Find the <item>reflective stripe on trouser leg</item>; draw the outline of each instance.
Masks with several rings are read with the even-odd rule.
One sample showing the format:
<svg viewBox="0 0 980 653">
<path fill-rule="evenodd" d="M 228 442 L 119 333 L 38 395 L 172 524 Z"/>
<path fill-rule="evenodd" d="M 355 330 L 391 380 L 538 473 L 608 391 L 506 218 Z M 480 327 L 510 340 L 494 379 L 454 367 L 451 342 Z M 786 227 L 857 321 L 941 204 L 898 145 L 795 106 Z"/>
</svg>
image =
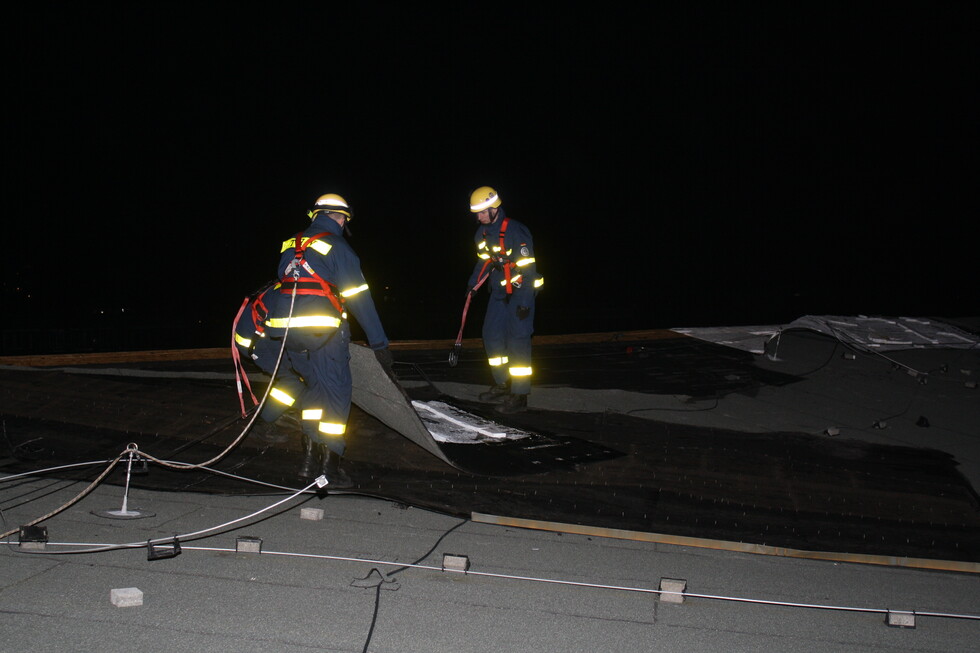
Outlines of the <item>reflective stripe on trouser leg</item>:
<svg viewBox="0 0 980 653">
<path fill-rule="evenodd" d="M 329 412 L 322 409 L 307 408 L 301 412 L 303 429 L 305 433 L 317 441 L 328 445 L 331 449 L 342 453 L 344 449 L 344 436 L 346 432 L 346 426 L 344 422 L 330 420 Z"/>
<path fill-rule="evenodd" d="M 269 423 L 274 422 L 292 406 L 296 406 L 306 388 L 305 384 L 290 367 L 283 355 L 283 364 L 276 368 L 280 358 L 281 341 L 274 341 L 267 338 L 257 338 L 252 354 L 254 363 L 263 371 L 271 376 L 275 372 L 277 374 L 270 394 L 262 409 L 261 418 Z M 294 400 L 291 405 L 285 400 L 286 396 Z"/>
<path fill-rule="evenodd" d="M 514 299 L 507 305 L 507 340 L 506 349 L 509 360 L 509 370 L 511 385 L 510 390 L 512 394 L 526 395 L 530 392 L 532 375 L 533 371 L 531 357 L 531 337 L 533 333 L 534 299 L 533 295 Z M 520 301 L 529 308 L 529 316 L 522 320 L 517 317 L 517 310 Z"/>
<path fill-rule="evenodd" d="M 265 403 L 262 408 L 260 416 L 263 420 L 270 423 L 274 422 L 296 403 L 298 395 L 297 390 L 302 391 L 302 384 L 295 384 L 295 386 L 287 383 L 276 383 L 270 390 Z"/>
<path fill-rule="evenodd" d="M 300 378 L 290 371 L 279 375 L 282 377 L 276 380 L 262 409 L 261 418 L 268 422 L 274 422 L 288 410 L 301 404 L 301 399 L 306 387 Z"/>
<path fill-rule="evenodd" d="M 320 421 L 318 425 L 319 435 L 319 441 L 327 446 L 330 450 L 335 452 L 339 455 L 343 455 L 346 448 L 346 444 L 344 436 L 346 429 L 346 425 L 342 423 L 325 421 Z"/>
<path fill-rule="evenodd" d="M 532 368 L 529 366 L 510 366 L 509 371 L 511 382 L 511 394 L 528 394 L 530 389 L 530 382 L 532 374 Z"/>
<path fill-rule="evenodd" d="M 293 367 L 306 382 L 307 388 L 300 400 L 303 432 L 316 442 L 323 444 L 339 455 L 343 455 L 346 447 L 345 437 L 352 393 L 352 382 L 349 364 L 349 331 L 346 323 L 321 347 L 308 353 L 290 351 L 290 360 Z"/>
<path fill-rule="evenodd" d="M 506 365 L 508 361 L 507 350 L 507 305 L 502 298 L 496 298 L 492 295 L 489 301 L 483 324 L 482 336 L 485 349 L 495 385 L 503 385 L 509 382 L 509 376 Z"/>
<path fill-rule="evenodd" d="M 508 378 L 507 369 L 508 359 L 506 356 L 490 357 L 488 361 L 494 381 L 495 385 L 502 385 L 506 383 Z"/>
<path fill-rule="evenodd" d="M 296 399 L 285 390 L 275 386 L 270 389 L 269 395 L 270 399 L 281 403 L 289 407 L 290 407 L 294 404 Z"/>
</svg>

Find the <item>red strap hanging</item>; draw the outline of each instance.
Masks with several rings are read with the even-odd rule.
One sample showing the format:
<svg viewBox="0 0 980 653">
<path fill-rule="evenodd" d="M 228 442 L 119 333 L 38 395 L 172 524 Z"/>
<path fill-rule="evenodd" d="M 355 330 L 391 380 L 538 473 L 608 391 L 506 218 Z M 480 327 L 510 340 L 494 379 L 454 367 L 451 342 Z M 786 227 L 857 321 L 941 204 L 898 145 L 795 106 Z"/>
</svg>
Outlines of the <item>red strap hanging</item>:
<svg viewBox="0 0 980 653">
<path fill-rule="evenodd" d="M 243 393 L 243 381 L 248 390 L 254 405 L 258 405 L 258 401 L 251 389 L 247 374 L 240 357 L 240 354 L 236 340 L 237 326 L 242 315 L 249 302 L 249 298 L 246 297 L 233 322 L 232 329 L 231 340 L 232 358 L 235 366 L 237 391 L 239 396 L 240 406 L 243 419 L 247 414 L 244 406 Z"/>
</svg>

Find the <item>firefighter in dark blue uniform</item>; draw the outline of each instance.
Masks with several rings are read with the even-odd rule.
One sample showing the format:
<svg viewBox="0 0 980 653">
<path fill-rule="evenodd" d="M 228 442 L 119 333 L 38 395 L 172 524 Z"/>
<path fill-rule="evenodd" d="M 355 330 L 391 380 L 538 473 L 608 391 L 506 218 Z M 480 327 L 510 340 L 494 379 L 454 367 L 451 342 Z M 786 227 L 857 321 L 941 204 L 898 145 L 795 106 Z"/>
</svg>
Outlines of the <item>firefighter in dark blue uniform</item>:
<svg viewBox="0 0 980 653">
<path fill-rule="evenodd" d="M 251 360 L 261 371 L 270 376 L 273 384 L 260 414 L 261 421 L 253 424 L 252 433 L 269 442 L 284 442 L 289 438 L 272 424 L 294 406 L 305 388 L 303 381 L 290 367 L 288 357 L 280 357 L 281 342 L 270 339 L 265 332 L 264 321 L 280 296 L 278 280 L 272 280 L 247 297 L 236 319 L 233 332 L 234 343 L 237 351 L 236 360 Z M 243 366 L 239 376 L 247 374 Z"/>
<path fill-rule="evenodd" d="M 361 269 L 359 259 L 343 235 L 353 213 L 344 199 L 335 193 L 320 196 L 309 213 L 312 222 L 304 232 L 283 242 L 278 270 L 280 282 L 279 297 L 265 324 L 272 337 L 285 337 L 285 345 L 292 368 L 305 380 L 306 389 L 299 398 L 301 419 L 307 453 L 301 474 L 309 478 L 324 473 L 333 486 L 349 484 L 349 479 L 339 465 L 346 448 L 346 432 L 352 394 L 352 380 L 350 367 L 348 311 L 354 316 L 383 367 L 390 373 L 392 363 L 387 338 Z"/>
<path fill-rule="evenodd" d="M 470 198 L 470 209 L 479 223 L 474 238 L 479 259 L 468 282 L 469 293 L 474 293 L 481 285 L 488 287 L 490 296 L 481 335 L 495 384 L 480 399 L 499 405 L 496 410 L 506 413 L 525 410 L 533 372 L 531 357 L 531 341 L 535 309 L 535 296 L 544 279 L 537 273 L 533 242 L 530 232 L 525 225 L 506 216 L 497 193 L 492 187 L 484 186 L 473 191 Z"/>
</svg>

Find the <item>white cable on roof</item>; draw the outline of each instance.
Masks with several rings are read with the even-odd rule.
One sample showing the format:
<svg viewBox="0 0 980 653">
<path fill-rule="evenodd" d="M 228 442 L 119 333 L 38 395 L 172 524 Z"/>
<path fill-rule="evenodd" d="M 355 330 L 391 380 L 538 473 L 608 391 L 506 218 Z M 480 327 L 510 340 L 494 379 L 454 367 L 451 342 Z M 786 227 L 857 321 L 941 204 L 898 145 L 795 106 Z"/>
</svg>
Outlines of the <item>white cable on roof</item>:
<svg viewBox="0 0 980 653">
<path fill-rule="evenodd" d="M 352 562 L 453 573 L 462 573 L 469 576 L 515 580 L 597 589 L 603 589 L 662 595 L 675 595 L 679 592 L 642 587 L 617 585 L 560 579 L 474 571 L 472 568 L 464 572 L 448 570 L 436 566 L 334 555 L 272 551 L 263 550 L 254 555 L 268 555 L 319 559 Z M 686 591 L 682 593 L 684 597 L 795 608 L 887 614 L 895 610 L 884 608 L 849 606 L 781 601 L 722 595 L 700 594 Z M 980 614 L 954 613 L 909 610 L 905 611 L 917 616 L 962 619 L 980 621 Z M 98 546 L 100 550 L 130 545 L 104 545 L 80 543 L 55 543 L 47 542 L 47 546 Z M 234 553 L 236 549 L 209 547 L 181 546 L 182 551 L 190 550 Z M 39 554 L 33 550 L 30 554 Z"/>
</svg>

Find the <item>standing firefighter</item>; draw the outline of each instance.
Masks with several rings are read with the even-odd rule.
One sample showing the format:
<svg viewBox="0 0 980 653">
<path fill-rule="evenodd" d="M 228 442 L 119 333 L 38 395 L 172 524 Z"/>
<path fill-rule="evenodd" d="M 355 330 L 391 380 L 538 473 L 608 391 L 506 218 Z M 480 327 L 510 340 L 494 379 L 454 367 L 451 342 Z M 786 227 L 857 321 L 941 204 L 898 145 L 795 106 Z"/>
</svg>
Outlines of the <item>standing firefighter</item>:
<svg viewBox="0 0 980 653">
<path fill-rule="evenodd" d="M 468 283 L 468 294 L 473 294 L 482 284 L 488 287 L 490 296 L 483 326 L 482 336 L 494 382 L 490 389 L 481 395 L 482 400 L 499 404 L 497 411 L 507 413 L 526 410 L 532 375 L 531 344 L 535 307 L 535 294 L 544 281 L 536 270 L 533 242 L 530 232 L 525 225 L 506 216 L 497 192 L 487 185 L 474 190 L 470 198 L 470 209 L 479 223 L 475 235 L 478 260 Z"/>
<path fill-rule="evenodd" d="M 301 474 L 309 478 L 324 473 L 333 486 L 350 485 L 350 479 L 339 467 L 346 448 L 346 433 L 352 395 L 352 380 L 350 367 L 348 310 L 357 319 L 378 359 L 389 373 L 392 363 L 389 344 L 360 266 L 360 260 L 343 236 L 353 213 L 345 200 L 335 193 L 319 196 L 310 212 L 311 225 L 303 232 L 283 242 L 279 266 L 280 296 L 266 323 L 271 336 L 282 338 L 287 327 L 286 348 L 291 366 L 304 380 L 307 387 L 299 399 L 306 454 Z"/>
</svg>

